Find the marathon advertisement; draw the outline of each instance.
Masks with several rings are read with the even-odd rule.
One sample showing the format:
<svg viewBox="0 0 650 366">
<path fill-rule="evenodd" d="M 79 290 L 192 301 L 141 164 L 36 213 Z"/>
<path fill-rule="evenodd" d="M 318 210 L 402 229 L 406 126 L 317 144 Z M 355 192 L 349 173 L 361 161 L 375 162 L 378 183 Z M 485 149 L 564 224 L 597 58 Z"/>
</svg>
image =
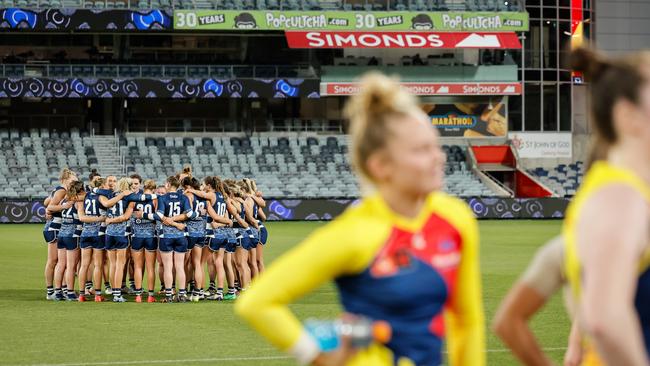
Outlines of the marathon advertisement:
<svg viewBox="0 0 650 366">
<path fill-rule="evenodd" d="M 55 9 L 51 8 L 40 9 L 0 8 L 0 30 L 51 31 L 151 31 L 171 30 L 172 26 L 172 12 L 164 10 L 140 10 L 112 9 L 108 10 L 72 9 Z"/>
<path fill-rule="evenodd" d="M 329 31 L 287 31 L 285 34 L 290 48 L 327 48 L 331 49 L 342 48 L 404 48 L 437 49 L 475 48 L 486 49 L 521 49 L 521 44 L 516 33 L 512 32 L 492 33 L 473 33 L 461 32 L 457 33 L 447 32 L 443 33 L 421 32 L 351 32 Z"/>
<path fill-rule="evenodd" d="M 237 79 L 233 80 L 205 79 L 94 79 L 78 78 L 59 79 L 45 78 L 25 78 L 21 79 L 5 78 L 0 78 L 0 98 L 23 97 L 85 98 L 91 97 L 106 98 L 120 97 L 137 98 L 292 98 L 296 97 L 307 98 L 318 98 L 318 79 Z"/>
<path fill-rule="evenodd" d="M 523 12 L 405 12 L 379 11 L 375 12 L 355 11 L 270 11 L 252 10 L 246 11 L 224 10 L 174 10 L 174 30 L 262 30 L 267 31 L 304 30 L 353 31 L 416 31 L 439 32 L 520 32 L 528 30 L 528 14 Z"/>
<path fill-rule="evenodd" d="M 488 82 L 482 83 L 450 83 L 434 82 L 430 83 L 408 82 L 401 82 L 400 84 L 403 89 L 412 94 L 420 96 L 456 96 L 460 95 L 467 96 L 494 95 L 498 96 L 509 95 L 520 95 L 522 91 L 521 83 L 517 82 L 503 83 L 492 83 Z M 321 96 L 349 96 L 359 93 L 361 88 L 358 82 L 321 82 L 320 86 Z"/>
<path fill-rule="evenodd" d="M 486 137 L 507 137 L 508 127 L 508 123 L 506 115 L 507 106 L 506 98 L 496 98 L 486 103 L 466 103 L 444 104 L 425 103 L 420 106 L 430 118 L 432 123 L 438 130 L 441 136 L 446 137 L 465 137 L 469 138 Z"/>
<path fill-rule="evenodd" d="M 564 217 L 564 213 L 569 202 L 569 198 L 530 198 L 526 199 L 512 198 L 470 197 L 460 197 L 469 205 L 477 219 L 560 219 Z M 330 221 L 344 212 L 346 208 L 357 203 L 358 199 L 278 199 L 266 198 L 267 206 L 265 210 L 269 221 Z M 20 200 L 0 202 L 0 223 L 45 223 L 45 208 L 39 200 L 26 200 Z"/>
</svg>

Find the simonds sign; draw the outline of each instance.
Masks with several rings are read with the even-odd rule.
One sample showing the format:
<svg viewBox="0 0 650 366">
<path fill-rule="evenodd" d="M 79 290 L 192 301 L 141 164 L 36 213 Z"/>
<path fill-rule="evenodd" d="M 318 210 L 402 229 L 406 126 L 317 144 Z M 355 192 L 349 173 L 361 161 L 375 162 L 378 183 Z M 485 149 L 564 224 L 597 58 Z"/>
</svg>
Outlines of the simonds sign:
<svg viewBox="0 0 650 366">
<path fill-rule="evenodd" d="M 491 33 L 487 34 L 467 33 L 444 33 L 422 32 L 349 32 L 327 31 L 287 31 L 285 34 L 290 48 L 440 48 L 450 49 L 457 48 L 476 48 L 519 49 L 521 45 L 515 33 Z"/>
</svg>

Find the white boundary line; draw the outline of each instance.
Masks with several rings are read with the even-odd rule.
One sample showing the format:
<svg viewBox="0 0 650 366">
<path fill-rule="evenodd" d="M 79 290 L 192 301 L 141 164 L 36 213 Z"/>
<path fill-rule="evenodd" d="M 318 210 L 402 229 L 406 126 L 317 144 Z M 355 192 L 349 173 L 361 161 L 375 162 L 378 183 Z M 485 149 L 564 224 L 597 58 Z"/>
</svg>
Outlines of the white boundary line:
<svg viewBox="0 0 650 366">
<path fill-rule="evenodd" d="M 155 365 L 166 364 L 189 363 L 201 363 L 224 362 L 249 361 L 280 360 L 291 359 L 294 357 L 286 356 L 261 356 L 259 357 L 233 357 L 213 358 L 191 359 L 159 360 L 144 360 L 122 361 L 89 362 L 83 363 L 38 364 L 26 364 L 14 365 L 17 366 L 99 366 L 122 365 Z M 510 352 L 509 349 L 501 348 L 503 349 L 487 349 L 485 353 L 501 353 Z M 563 351 L 567 349 L 566 347 L 552 347 L 548 348 L 544 348 L 543 351 Z"/>
<path fill-rule="evenodd" d="M 291 359 L 293 357 L 287 356 L 262 356 L 260 357 L 235 357 L 213 358 L 191 359 L 160 360 L 144 360 L 122 361 L 91 362 L 51 364 L 25 364 L 23 365 L 36 366 L 91 366 L 114 365 L 135 365 L 158 364 L 196 363 L 221 362 L 246 361 L 273 360 Z"/>
</svg>

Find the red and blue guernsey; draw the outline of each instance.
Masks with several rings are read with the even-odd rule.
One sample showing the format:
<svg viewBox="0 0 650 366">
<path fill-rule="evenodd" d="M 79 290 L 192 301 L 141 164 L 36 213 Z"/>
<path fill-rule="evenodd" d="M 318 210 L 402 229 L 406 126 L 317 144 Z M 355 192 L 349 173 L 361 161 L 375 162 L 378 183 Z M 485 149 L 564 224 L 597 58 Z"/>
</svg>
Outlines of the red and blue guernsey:
<svg viewBox="0 0 650 366">
<path fill-rule="evenodd" d="M 374 344 L 358 352 L 347 362 L 345 366 L 377 365 L 384 366 L 395 365 L 440 366 L 443 362 L 442 353 L 445 342 L 448 353 L 448 364 L 455 366 L 481 366 L 485 364 L 484 343 L 484 319 L 482 307 L 478 255 L 478 228 L 473 214 L 464 202 L 441 193 L 431 193 L 416 218 L 406 218 L 392 212 L 380 196 L 367 197 L 329 224 L 315 232 L 302 243 L 274 263 L 238 301 L 235 311 L 245 318 L 264 336 L 281 349 L 294 355 L 303 362 L 310 362 L 319 351 L 318 344 L 291 313 L 286 305 L 330 280 L 336 283 L 344 310 L 349 313 L 362 315 L 373 320 L 388 322 L 392 329 L 392 339 L 386 344 Z M 282 283 L 282 291 L 277 290 L 277 283 Z"/>
</svg>

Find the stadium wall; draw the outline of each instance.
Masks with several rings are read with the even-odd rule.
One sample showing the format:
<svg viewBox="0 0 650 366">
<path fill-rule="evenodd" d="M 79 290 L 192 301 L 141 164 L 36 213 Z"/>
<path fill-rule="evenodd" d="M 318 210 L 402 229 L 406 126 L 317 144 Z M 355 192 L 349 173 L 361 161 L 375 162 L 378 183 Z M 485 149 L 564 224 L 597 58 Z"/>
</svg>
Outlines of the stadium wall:
<svg viewBox="0 0 650 366">
<path fill-rule="evenodd" d="M 647 26 L 650 22 L 650 2 L 647 0 L 599 0 L 596 4 L 595 40 L 598 48 L 612 54 L 618 54 L 650 48 L 650 27 Z"/>
<path fill-rule="evenodd" d="M 531 199 L 467 197 L 463 200 L 465 200 L 479 219 L 558 219 L 563 218 L 569 199 L 565 198 L 539 198 Z M 330 220 L 341 214 L 346 208 L 357 201 L 353 199 L 267 199 L 267 209 L 269 221 L 325 221 Z M 45 208 L 40 201 L 30 200 L 6 201 L 0 202 L 0 223 L 44 223 Z"/>
</svg>

